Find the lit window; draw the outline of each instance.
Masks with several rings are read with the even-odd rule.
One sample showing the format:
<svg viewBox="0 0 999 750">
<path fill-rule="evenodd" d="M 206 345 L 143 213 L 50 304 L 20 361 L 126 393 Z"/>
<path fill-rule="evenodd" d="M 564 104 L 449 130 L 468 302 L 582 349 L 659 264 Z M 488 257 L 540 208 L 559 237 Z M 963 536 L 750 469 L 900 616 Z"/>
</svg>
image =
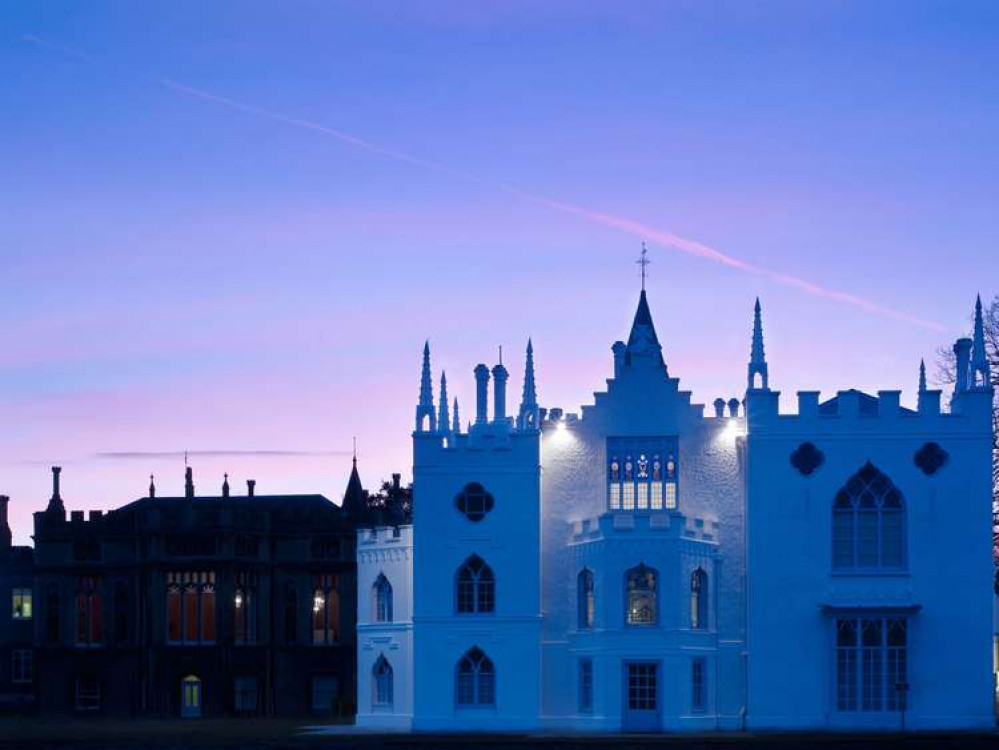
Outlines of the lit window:
<svg viewBox="0 0 999 750">
<path fill-rule="evenodd" d="M 78 578 L 77 585 L 77 622 L 76 645 L 81 646 L 97 646 L 103 644 L 101 583 L 99 578 L 90 576 Z"/>
<path fill-rule="evenodd" d="M 241 571 L 236 574 L 237 587 L 235 593 L 233 603 L 235 626 L 235 642 L 240 645 L 253 644 L 257 642 L 257 574 Z"/>
<path fill-rule="evenodd" d="M 622 509 L 627 511 L 630 510 L 634 510 L 635 506 L 635 485 L 631 482 L 626 482 L 623 486 L 623 498 Z"/>
<path fill-rule="evenodd" d="M 654 510 L 661 510 L 663 507 L 663 491 L 661 482 L 656 481 L 651 484 L 651 500 L 650 507 Z"/>
<path fill-rule="evenodd" d="M 340 596 L 338 586 L 339 581 L 337 575 L 327 574 L 318 574 L 313 576 L 312 631 L 312 645 L 330 645 L 339 642 L 340 612 Z"/>
<path fill-rule="evenodd" d="M 620 483 L 613 483 L 609 485 L 609 505 L 612 510 L 618 510 L 621 506 L 621 487 Z"/>
<path fill-rule="evenodd" d="M 902 495 L 889 478 L 868 462 L 837 494 L 834 501 L 832 534 L 833 568 L 837 570 L 902 570 L 905 564 L 905 509 Z"/>
<path fill-rule="evenodd" d="M 32 617 L 32 590 L 29 588 L 14 588 L 12 591 L 12 618 L 16 620 L 30 620 Z"/>
<path fill-rule="evenodd" d="M 647 482 L 639 482 L 637 485 L 637 500 L 636 505 L 637 509 L 644 510 L 649 508 L 649 487 Z"/>
<path fill-rule="evenodd" d="M 394 700 L 393 669 L 384 655 L 380 655 L 373 668 L 372 676 L 373 680 L 373 706 L 377 708 L 391 708 Z"/>
<path fill-rule="evenodd" d="M 496 697 L 495 692 L 495 681 L 496 677 L 493 662 L 477 647 L 473 647 L 463 656 L 458 665 L 456 677 L 456 704 L 460 707 L 488 707 L 495 706 Z"/>
<path fill-rule="evenodd" d="M 669 510 L 673 510 L 677 508 L 677 490 L 675 482 L 670 481 L 665 483 L 665 508 Z"/>
<path fill-rule="evenodd" d="M 456 582 L 456 595 L 457 613 L 462 614 L 493 613 L 495 606 L 495 579 L 491 569 L 478 555 L 472 555 L 461 567 L 458 572 Z"/>
<path fill-rule="evenodd" d="M 903 618 L 865 617 L 838 619 L 836 623 L 836 709 L 843 712 L 863 711 L 867 712 L 900 711 L 904 706 L 907 683 L 907 620 Z"/>
<path fill-rule="evenodd" d="M 167 642 L 179 644 L 207 644 L 214 643 L 216 638 L 215 615 L 215 574 L 211 571 L 178 571 L 167 573 Z"/>
<path fill-rule="evenodd" d="M 626 572 L 627 611 L 626 616 L 627 625 L 654 625 L 657 617 L 657 572 L 643 564 Z"/>
</svg>

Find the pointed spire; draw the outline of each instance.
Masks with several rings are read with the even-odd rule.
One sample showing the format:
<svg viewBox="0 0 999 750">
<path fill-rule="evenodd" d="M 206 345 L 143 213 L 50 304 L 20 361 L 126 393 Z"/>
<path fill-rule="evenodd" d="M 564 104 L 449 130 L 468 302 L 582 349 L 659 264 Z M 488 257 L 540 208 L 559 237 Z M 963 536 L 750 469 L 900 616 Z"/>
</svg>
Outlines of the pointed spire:
<svg viewBox="0 0 999 750">
<path fill-rule="evenodd" d="M 365 495 L 357 467 L 357 459 L 356 453 L 352 460 L 352 469 L 341 506 L 341 510 L 346 514 L 357 519 L 362 514 L 366 504 Z"/>
<path fill-rule="evenodd" d="M 424 345 L 419 403 L 416 408 L 416 432 L 435 432 L 437 416 L 435 412 L 433 400 L 429 342 L 427 340 Z"/>
<path fill-rule="evenodd" d="M 991 389 L 990 369 L 985 344 L 983 313 L 980 295 L 976 299 L 974 328 L 968 387 L 974 389 Z"/>
<path fill-rule="evenodd" d="M 522 399 L 519 411 L 517 427 L 521 429 L 537 429 L 539 422 L 539 412 L 537 400 L 532 338 L 529 338 L 526 351 L 525 370 Z"/>
<path fill-rule="evenodd" d="M 189 465 L 185 470 L 185 498 L 195 498 L 195 487 L 193 481 L 193 470 Z"/>
<path fill-rule="evenodd" d="M 440 383 L 439 406 L 439 411 L 437 423 L 442 433 L 447 433 L 450 422 L 448 407 L 448 402 L 446 378 L 445 372 L 442 370 Z"/>
<path fill-rule="evenodd" d="M 750 362 L 748 368 L 748 390 L 769 390 L 768 377 L 768 366 L 765 359 L 762 320 L 762 310 L 759 298 L 757 297 L 754 308 L 754 319 Z M 758 374 L 761 382 L 759 386 L 754 382 Z"/>
<path fill-rule="evenodd" d="M 647 360 L 666 368 L 662 353 L 662 347 L 658 339 L 655 329 L 645 290 L 643 289 L 640 294 L 640 298 L 624 353 L 624 365 L 632 365 L 638 360 Z"/>
<path fill-rule="evenodd" d="M 224 480 L 222 488 L 222 497 L 228 498 L 230 494 L 230 486 L 228 480 L 228 473 L 224 473 Z"/>
<path fill-rule="evenodd" d="M 156 490 L 154 480 L 154 476 L 152 473 L 149 478 L 150 478 L 149 488 L 148 493 L 148 498 L 155 498 L 156 494 Z"/>
<path fill-rule="evenodd" d="M 453 401 L 453 416 L 452 431 L 455 435 L 460 433 L 460 426 L 459 407 L 457 397 L 455 397 Z"/>
<path fill-rule="evenodd" d="M 927 392 L 927 382 L 926 373 L 925 360 L 921 359 L 919 370 L 919 375 L 918 392 L 921 394 Z"/>
</svg>

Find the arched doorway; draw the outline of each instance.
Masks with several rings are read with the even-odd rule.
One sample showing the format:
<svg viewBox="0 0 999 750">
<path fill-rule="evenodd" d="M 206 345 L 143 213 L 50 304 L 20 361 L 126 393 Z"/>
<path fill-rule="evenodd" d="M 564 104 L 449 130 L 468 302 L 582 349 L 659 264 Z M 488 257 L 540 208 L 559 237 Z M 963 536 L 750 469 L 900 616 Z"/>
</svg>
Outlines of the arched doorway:
<svg viewBox="0 0 999 750">
<path fill-rule="evenodd" d="M 197 718 L 202 716 L 202 681 L 197 677 L 193 675 L 189 675 L 182 680 L 181 687 L 181 717 L 186 718 Z"/>
</svg>

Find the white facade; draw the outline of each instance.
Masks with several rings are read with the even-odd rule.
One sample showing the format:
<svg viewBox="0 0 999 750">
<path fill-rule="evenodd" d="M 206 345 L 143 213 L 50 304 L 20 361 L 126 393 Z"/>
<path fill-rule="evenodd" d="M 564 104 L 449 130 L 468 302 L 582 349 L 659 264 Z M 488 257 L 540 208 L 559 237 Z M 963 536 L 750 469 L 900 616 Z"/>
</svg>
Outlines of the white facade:
<svg viewBox="0 0 999 750">
<path fill-rule="evenodd" d="M 921 377 L 918 411 L 901 408 L 898 392 L 843 391 L 823 403 L 813 391 L 799 394 L 798 414 L 779 414 L 763 350 L 762 322 L 757 304 L 746 398 L 716 401 L 708 415 L 668 372 L 643 290 L 628 342 L 614 344 L 614 376 L 578 416 L 537 407 L 531 345 L 517 418 L 506 416 L 506 368 L 478 366 L 475 422 L 463 434 L 443 392 L 435 411 L 431 389 L 429 352 L 427 348 L 415 431 L 413 553 L 391 571 L 408 595 L 412 581 L 412 619 L 397 631 L 364 619 L 371 610 L 374 581 L 387 565 L 375 552 L 391 542 L 359 539 L 359 725 L 435 730 L 686 731 L 799 728 L 983 728 L 992 726 L 991 397 L 981 331 L 954 346 L 959 376 L 948 414 Z M 394 707 L 371 708 L 375 664 L 393 646 Z"/>
<path fill-rule="evenodd" d="M 357 687 L 358 692 L 357 721 L 359 725 L 382 730 L 409 730 L 412 726 L 414 685 L 413 681 L 412 562 L 413 543 L 411 526 L 364 528 L 358 532 L 357 549 L 358 568 L 357 637 L 358 658 Z"/>
</svg>

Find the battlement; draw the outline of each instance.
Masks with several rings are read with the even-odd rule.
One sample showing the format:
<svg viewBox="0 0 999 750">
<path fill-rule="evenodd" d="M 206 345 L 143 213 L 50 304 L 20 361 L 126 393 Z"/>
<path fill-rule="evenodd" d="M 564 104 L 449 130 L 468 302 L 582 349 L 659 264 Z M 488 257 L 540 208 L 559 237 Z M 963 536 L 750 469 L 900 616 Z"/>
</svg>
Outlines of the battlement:
<svg viewBox="0 0 999 750">
<path fill-rule="evenodd" d="M 357 533 L 358 550 L 393 549 L 403 547 L 412 546 L 413 541 L 412 534 L 413 529 L 412 525 L 402 525 L 398 526 L 383 526 L 359 529 Z"/>
<path fill-rule="evenodd" d="M 859 431 L 897 429 L 967 430 L 988 427 L 991 411 L 991 393 L 970 391 L 957 394 L 952 401 L 950 413 L 941 409 L 941 390 L 922 390 L 919 394 L 918 408 L 914 410 L 901 405 L 901 392 L 897 390 L 881 390 L 874 396 L 855 389 L 837 391 L 837 395 L 822 402 L 819 391 L 798 391 L 798 413 L 779 413 L 779 391 L 751 391 L 747 393 L 746 412 L 749 433 L 768 432 L 790 432 L 802 429 L 831 430 L 846 428 Z"/>
<path fill-rule="evenodd" d="M 579 520 L 572 523 L 570 544 L 579 544 L 633 533 L 644 534 L 660 534 L 664 536 L 708 543 L 717 544 L 719 524 L 717 520 L 698 517 L 688 517 L 678 512 L 665 511 L 646 513 L 605 513 L 600 516 Z"/>
<path fill-rule="evenodd" d="M 490 464 L 524 464 L 536 466 L 539 462 L 541 433 L 538 429 L 520 430 L 506 423 L 476 426 L 468 433 L 457 434 L 417 433 L 413 434 L 414 465 L 420 467 L 433 465 L 445 467 L 466 466 L 478 466 Z"/>
</svg>

